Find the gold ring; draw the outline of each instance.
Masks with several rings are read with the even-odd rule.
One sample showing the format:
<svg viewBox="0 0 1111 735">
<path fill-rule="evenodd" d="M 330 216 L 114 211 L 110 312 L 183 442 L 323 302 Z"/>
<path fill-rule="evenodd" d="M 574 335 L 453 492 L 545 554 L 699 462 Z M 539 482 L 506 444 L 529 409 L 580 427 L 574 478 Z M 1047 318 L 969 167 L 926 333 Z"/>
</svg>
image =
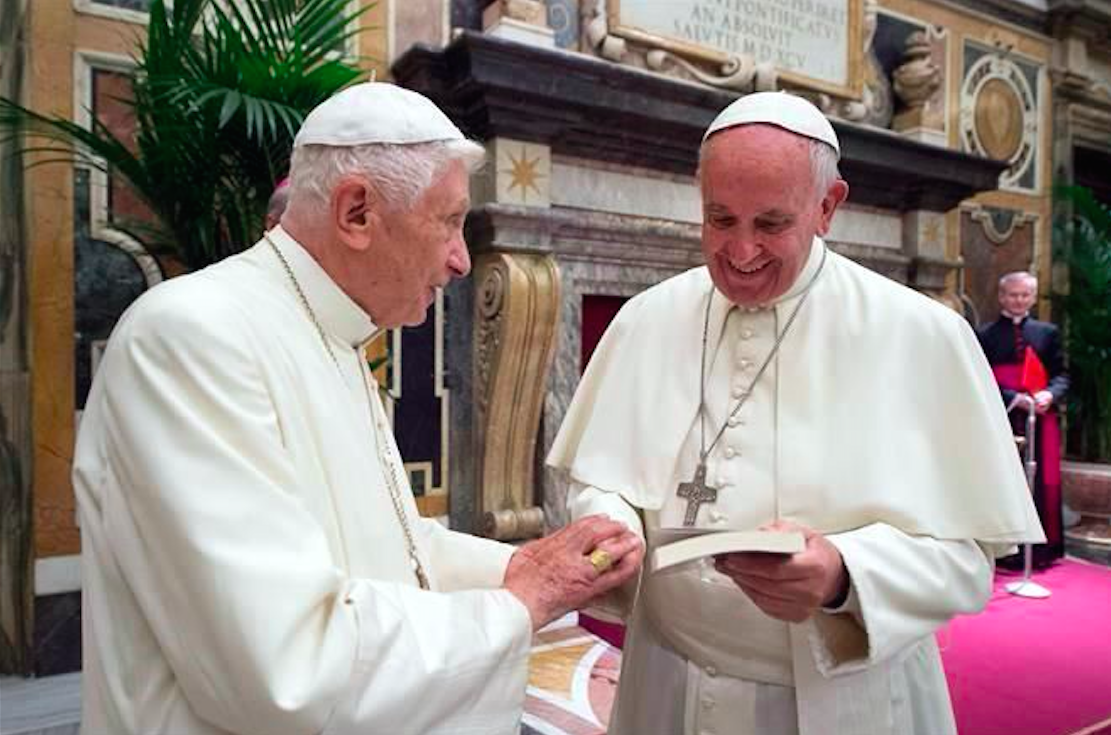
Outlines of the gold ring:
<svg viewBox="0 0 1111 735">
<path fill-rule="evenodd" d="M 597 573 L 602 574 L 609 570 L 613 565 L 613 560 L 610 554 L 606 551 L 599 548 L 591 552 L 588 558 Z"/>
</svg>

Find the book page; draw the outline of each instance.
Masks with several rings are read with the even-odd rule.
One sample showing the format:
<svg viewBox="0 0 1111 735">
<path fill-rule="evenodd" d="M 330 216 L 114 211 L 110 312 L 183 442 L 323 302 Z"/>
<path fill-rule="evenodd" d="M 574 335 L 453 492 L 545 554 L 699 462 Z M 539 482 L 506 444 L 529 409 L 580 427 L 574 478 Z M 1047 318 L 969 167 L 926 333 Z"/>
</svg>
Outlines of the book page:
<svg viewBox="0 0 1111 735">
<path fill-rule="evenodd" d="M 754 552 L 792 554 L 805 550 L 805 537 L 800 531 L 714 531 L 706 529 L 681 528 L 677 529 L 660 529 L 653 534 L 652 571 L 659 571 L 675 565 L 714 555 L 735 552 Z"/>
</svg>

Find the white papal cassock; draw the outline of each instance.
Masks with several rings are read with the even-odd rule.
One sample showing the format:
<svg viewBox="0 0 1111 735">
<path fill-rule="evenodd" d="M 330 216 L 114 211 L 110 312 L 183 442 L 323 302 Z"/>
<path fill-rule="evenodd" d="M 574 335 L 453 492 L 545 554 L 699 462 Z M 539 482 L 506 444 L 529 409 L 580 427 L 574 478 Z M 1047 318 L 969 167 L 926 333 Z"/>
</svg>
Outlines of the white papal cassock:
<svg viewBox="0 0 1111 735">
<path fill-rule="evenodd" d="M 375 329 L 367 315 L 346 297 L 299 245 L 279 228 L 270 234 L 287 258 L 339 361 L 333 363 L 274 252 L 264 243 L 193 275 L 174 279 L 143 296 L 122 318 L 107 348 L 83 417 L 74 465 L 83 543 L 84 615 L 83 731 L 88 735 L 169 735 L 353 733 L 516 733 L 524 698 L 531 627 L 527 609 L 500 585 L 512 548 L 447 530 L 419 517 L 406 483 L 401 496 L 433 591 L 418 588 L 375 446 L 383 441 L 391 462 L 401 462 L 392 437 L 373 428 L 384 408 L 363 387 L 367 366 L 356 349 Z"/>
<path fill-rule="evenodd" d="M 707 330 L 707 443 L 727 421 L 725 432 L 709 459 L 708 482 L 719 488 L 717 502 L 701 506 L 696 525 L 718 529 L 757 527 L 778 518 L 803 524 L 825 533 L 841 553 L 852 582 L 846 604 L 796 626 L 769 618 L 711 564 L 689 564 L 657 575 L 645 574 L 631 615 L 612 735 L 788 735 L 945 735 L 955 730 L 934 632 L 953 615 L 981 610 L 991 592 L 992 556 L 1018 541 L 1042 538 L 990 370 L 969 327 L 957 314 L 832 252 L 778 354 L 737 416 L 728 418 L 820 264 L 824 244 L 816 237 L 808 260 L 794 287 L 767 308 L 739 308 L 714 291 Z M 632 298 L 612 323 L 589 364 L 548 462 L 570 471 L 572 515 L 604 512 L 645 533 L 651 550 L 658 529 L 682 525 L 686 506 L 675 487 L 693 476 L 699 449 L 699 358 L 712 283 L 706 268 L 697 268 Z M 629 615 L 631 595 L 614 596 L 611 612 Z"/>
</svg>

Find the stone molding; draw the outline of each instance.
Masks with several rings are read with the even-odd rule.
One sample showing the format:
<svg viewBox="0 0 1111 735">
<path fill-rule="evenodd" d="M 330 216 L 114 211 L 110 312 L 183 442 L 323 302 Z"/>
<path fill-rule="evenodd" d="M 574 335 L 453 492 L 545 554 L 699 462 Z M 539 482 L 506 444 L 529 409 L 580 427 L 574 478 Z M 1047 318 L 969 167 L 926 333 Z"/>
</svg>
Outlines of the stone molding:
<svg viewBox="0 0 1111 735">
<path fill-rule="evenodd" d="M 465 30 L 445 49 L 416 45 L 396 61 L 392 75 L 402 85 L 426 94 L 445 110 L 466 133 L 481 140 L 500 137 L 549 145 L 553 155 L 572 156 L 693 176 L 702 135 L 712 118 L 737 96 L 727 92 L 618 65 L 586 55 L 529 46 Z M 915 141 L 887 131 L 833 119 L 843 149 L 842 172 L 852 183 L 849 202 L 898 210 L 947 211 L 977 192 L 995 189 L 1004 163 Z"/>
<path fill-rule="evenodd" d="M 475 267 L 474 332 L 474 373 L 475 415 L 481 459 L 478 469 L 478 512 L 483 519 L 483 531 L 488 537 L 504 539 L 536 537 L 543 531 L 543 514 L 534 500 L 534 485 L 536 440 L 544 401 L 544 390 L 553 355 L 560 302 L 560 274 L 552 256 L 541 254 L 490 252 L 480 255 Z"/>
</svg>

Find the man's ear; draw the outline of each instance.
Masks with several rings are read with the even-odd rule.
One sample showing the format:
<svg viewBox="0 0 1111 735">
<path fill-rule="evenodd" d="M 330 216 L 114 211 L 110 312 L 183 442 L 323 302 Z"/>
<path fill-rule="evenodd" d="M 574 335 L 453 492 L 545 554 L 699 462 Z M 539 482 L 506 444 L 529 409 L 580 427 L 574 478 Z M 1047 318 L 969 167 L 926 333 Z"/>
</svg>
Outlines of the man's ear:
<svg viewBox="0 0 1111 735">
<path fill-rule="evenodd" d="M 334 186 L 330 200 L 332 218 L 340 240 L 348 247 L 354 250 L 363 251 L 370 247 L 373 237 L 373 232 L 378 223 L 373 189 L 365 178 L 354 176 L 345 176 Z"/>
<path fill-rule="evenodd" d="M 847 182 L 839 178 L 828 189 L 820 204 L 822 211 L 818 235 L 824 237 L 829 231 L 834 214 L 840 204 L 847 199 L 849 188 Z"/>
</svg>

